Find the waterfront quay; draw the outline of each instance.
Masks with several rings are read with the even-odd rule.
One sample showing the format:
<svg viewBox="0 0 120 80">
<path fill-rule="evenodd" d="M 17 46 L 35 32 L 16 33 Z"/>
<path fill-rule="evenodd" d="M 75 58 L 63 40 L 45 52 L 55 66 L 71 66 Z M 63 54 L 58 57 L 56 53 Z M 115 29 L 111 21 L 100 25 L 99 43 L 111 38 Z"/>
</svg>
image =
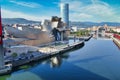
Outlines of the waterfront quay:
<svg viewBox="0 0 120 80">
<path fill-rule="evenodd" d="M 39 48 L 38 51 L 39 52 L 34 52 L 33 54 L 34 56 L 28 59 L 23 60 L 25 61 L 21 60 L 16 60 L 12 62 L 13 66 L 14 67 L 22 65 L 30 62 L 35 61 L 49 57 L 50 57 L 57 54 L 66 52 L 67 51 L 71 49 L 79 47 L 83 45 L 85 43 L 82 41 L 78 42 L 76 42 L 70 45 L 69 44 L 63 45 L 54 46 L 48 47 Z M 20 61 L 20 62 L 19 63 L 19 61 Z"/>
<path fill-rule="evenodd" d="M 112 38 L 114 43 L 120 48 L 120 40 L 117 39 L 113 37 L 114 38 Z"/>
<path fill-rule="evenodd" d="M 75 48 L 79 48 L 79 47 L 84 45 L 84 42 L 82 41 L 78 42 L 77 42 L 73 44 L 69 45 L 63 45 L 57 46 L 53 47 L 55 46 L 49 47 L 39 48 L 38 52 L 34 52 L 32 57 L 28 58 L 25 58 L 20 60 L 16 60 L 12 61 L 12 65 L 14 65 L 11 67 L 15 67 L 23 65 L 31 62 L 41 60 L 46 58 L 51 57 L 55 55 L 64 53 L 65 52 Z"/>
<path fill-rule="evenodd" d="M 114 36 L 112 38 L 114 43 L 120 48 L 120 35 L 114 34 Z"/>
<path fill-rule="evenodd" d="M 73 49 L 82 48 L 80 47 L 84 46 L 84 41 L 77 40 L 77 41 L 72 43 L 60 42 L 59 43 L 57 42 L 53 45 L 54 44 L 42 47 L 35 47 L 33 46 L 34 49 L 38 49 L 37 50 L 36 52 L 31 52 L 29 51 L 28 53 L 21 56 L 19 54 L 19 56 L 14 58 L 10 58 L 6 57 L 5 60 L 5 62 L 6 64 L 11 63 L 12 64 L 12 68 L 17 67 L 22 65 L 31 63 L 32 62 L 44 59 L 51 57 L 55 55 L 62 54 Z M 5 72 L 5 74 L 8 73 L 10 73 L 10 70 L 9 72 Z M 89 39 L 92 37 L 90 36 L 87 38 Z M 2 73 L 1 74 L 2 76 Z"/>
<path fill-rule="evenodd" d="M 92 33 L 89 37 L 87 36 L 80 36 L 82 37 L 74 36 L 69 36 L 69 39 L 74 39 L 75 42 L 77 38 L 79 40 L 87 41 L 92 37 L 93 37 Z"/>
</svg>

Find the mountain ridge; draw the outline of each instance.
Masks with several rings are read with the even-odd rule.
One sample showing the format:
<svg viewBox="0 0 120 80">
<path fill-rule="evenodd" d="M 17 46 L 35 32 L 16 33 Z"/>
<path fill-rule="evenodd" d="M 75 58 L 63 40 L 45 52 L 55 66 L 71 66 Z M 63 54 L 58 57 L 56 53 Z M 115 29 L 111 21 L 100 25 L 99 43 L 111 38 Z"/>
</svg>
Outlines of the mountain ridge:
<svg viewBox="0 0 120 80">
<path fill-rule="evenodd" d="M 2 18 L 2 23 L 5 24 L 27 24 L 40 23 L 40 21 L 37 21 L 29 20 L 22 18 Z"/>
<path fill-rule="evenodd" d="M 70 21 L 70 26 L 74 26 L 86 28 L 89 27 L 98 26 L 102 26 L 106 24 L 109 26 L 120 27 L 120 22 L 98 22 L 100 23 L 96 22 L 89 22 L 91 21 L 81 22 L 80 21 L 78 22 Z M 2 23 L 5 24 L 37 24 L 35 23 L 40 24 L 41 24 L 41 21 L 37 21 L 29 20 L 22 18 L 2 18 Z"/>
</svg>

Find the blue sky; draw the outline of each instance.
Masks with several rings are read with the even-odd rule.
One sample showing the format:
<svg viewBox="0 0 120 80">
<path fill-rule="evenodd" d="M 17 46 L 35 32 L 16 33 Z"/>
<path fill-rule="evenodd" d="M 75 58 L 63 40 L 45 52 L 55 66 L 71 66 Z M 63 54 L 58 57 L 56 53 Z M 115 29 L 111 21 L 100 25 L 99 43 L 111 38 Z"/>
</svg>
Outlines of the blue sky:
<svg viewBox="0 0 120 80">
<path fill-rule="evenodd" d="M 120 22 L 120 0 L 0 0 L 1 5 L 2 9 L 2 17 L 5 18 L 25 18 L 27 19 L 40 21 L 44 19 L 50 19 L 52 15 L 53 16 L 60 16 L 60 8 L 59 6 L 61 2 L 64 3 L 69 3 L 70 12 L 69 16 L 71 21 L 85 21 L 102 22 Z"/>
</svg>

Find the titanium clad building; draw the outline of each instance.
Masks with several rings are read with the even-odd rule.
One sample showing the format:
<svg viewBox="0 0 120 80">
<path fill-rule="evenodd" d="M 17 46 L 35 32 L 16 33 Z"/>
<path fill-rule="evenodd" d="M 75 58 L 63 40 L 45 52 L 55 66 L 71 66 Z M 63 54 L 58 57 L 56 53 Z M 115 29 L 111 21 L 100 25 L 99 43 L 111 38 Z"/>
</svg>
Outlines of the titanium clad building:
<svg viewBox="0 0 120 80">
<path fill-rule="evenodd" d="M 65 23 L 65 27 L 68 28 L 69 26 L 69 4 L 65 3 L 61 3 L 61 17 L 63 22 Z"/>
</svg>

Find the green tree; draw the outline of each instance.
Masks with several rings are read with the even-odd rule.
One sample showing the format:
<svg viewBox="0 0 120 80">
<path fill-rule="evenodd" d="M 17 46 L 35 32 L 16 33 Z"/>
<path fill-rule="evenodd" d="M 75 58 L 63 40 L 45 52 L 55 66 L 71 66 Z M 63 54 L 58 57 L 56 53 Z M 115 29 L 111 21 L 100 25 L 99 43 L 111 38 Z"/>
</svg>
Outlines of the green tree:
<svg viewBox="0 0 120 80">
<path fill-rule="evenodd" d="M 17 57 L 19 55 L 16 53 L 12 53 L 13 58 L 14 57 Z"/>
</svg>

